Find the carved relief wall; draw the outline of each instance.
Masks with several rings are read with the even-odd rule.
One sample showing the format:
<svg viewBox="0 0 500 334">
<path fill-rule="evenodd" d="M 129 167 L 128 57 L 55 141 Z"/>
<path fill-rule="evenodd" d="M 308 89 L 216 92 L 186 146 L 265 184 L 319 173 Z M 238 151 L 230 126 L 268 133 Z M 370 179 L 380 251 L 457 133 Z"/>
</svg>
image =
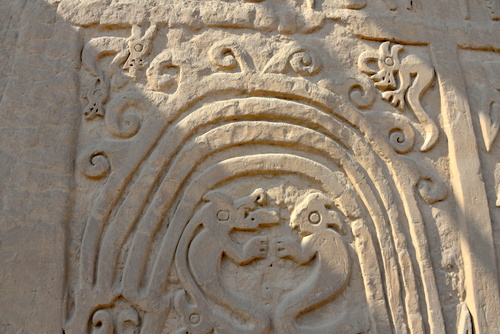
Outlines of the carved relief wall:
<svg viewBox="0 0 500 334">
<path fill-rule="evenodd" d="M 73 207 L 67 228 L 65 289 L 63 327 L 65 333 L 119 334 L 300 333 L 461 333 L 493 333 L 499 329 L 498 252 L 500 245 L 500 175 L 498 135 L 500 123 L 498 11 L 493 2 L 448 4 L 432 1 L 375 0 L 155 1 L 62 1 L 57 6 L 57 17 L 78 32 L 82 60 L 77 69 L 81 118 L 77 142 Z M 439 11 L 450 10 L 446 17 Z"/>
<path fill-rule="evenodd" d="M 342 4 L 303 2 L 209 2 L 177 3 L 169 2 L 153 5 L 60 3 L 59 13 L 82 28 L 82 67 L 80 71 L 82 114 L 76 177 L 79 194 L 71 224 L 72 258 L 69 268 L 66 333 L 113 333 L 368 333 L 444 333 L 447 328 L 466 326 L 468 310 L 465 305 L 464 274 L 452 268 L 463 265 L 453 205 L 444 201 L 450 192 L 447 148 L 440 120 L 446 100 L 434 66 L 441 58 L 428 33 L 386 36 L 371 26 L 370 35 L 356 25 L 363 16 L 364 1 L 348 1 Z M 487 63 L 472 57 L 486 73 L 492 93 L 482 89 L 480 126 L 488 152 L 498 131 L 495 100 L 495 54 L 489 54 Z M 372 5 L 381 32 L 392 11 L 411 20 L 419 16 L 417 3 L 402 8 L 397 2 L 388 1 Z M 430 253 L 446 238 L 446 248 L 437 256 Z"/>
</svg>

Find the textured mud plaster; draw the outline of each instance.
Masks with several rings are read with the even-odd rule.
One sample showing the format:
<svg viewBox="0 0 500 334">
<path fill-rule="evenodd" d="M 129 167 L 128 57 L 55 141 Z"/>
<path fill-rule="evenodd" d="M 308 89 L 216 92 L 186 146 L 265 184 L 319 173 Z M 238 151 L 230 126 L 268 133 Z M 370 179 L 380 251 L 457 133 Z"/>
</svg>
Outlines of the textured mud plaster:
<svg viewBox="0 0 500 334">
<path fill-rule="evenodd" d="M 410 0 L 121 1 L 121 0 L 1 1 L 0 104 L 1 119 L 0 324 L 1 333 L 131 334 L 288 333 L 453 333 L 495 333 L 499 331 L 498 263 L 500 256 L 499 142 L 500 114 L 499 24 L 493 2 Z"/>
<path fill-rule="evenodd" d="M 65 231 L 70 215 L 70 194 L 74 186 L 73 170 L 77 129 L 79 128 L 77 67 L 79 62 L 78 47 L 79 43 L 73 27 L 57 20 L 56 7 L 44 1 L 0 1 L 0 55 L 0 179 L 0 206 L 2 214 L 0 220 L 0 333 L 62 333 L 61 319 L 64 295 L 65 247 Z"/>
</svg>

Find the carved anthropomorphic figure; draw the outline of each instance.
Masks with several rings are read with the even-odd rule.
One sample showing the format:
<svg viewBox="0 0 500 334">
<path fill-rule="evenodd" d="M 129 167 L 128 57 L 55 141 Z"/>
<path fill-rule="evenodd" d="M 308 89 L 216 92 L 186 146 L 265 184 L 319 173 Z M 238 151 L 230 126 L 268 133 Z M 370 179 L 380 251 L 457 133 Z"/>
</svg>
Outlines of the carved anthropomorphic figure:
<svg viewBox="0 0 500 334">
<path fill-rule="evenodd" d="M 268 240 L 266 236 L 254 236 L 243 244 L 235 242 L 230 235 L 233 230 L 248 231 L 256 231 L 261 227 L 269 227 L 279 224 L 279 218 L 276 210 L 263 207 L 267 204 L 267 195 L 263 189 L 257 189 L 250 195 L 234 201 L 226 195 L 218 191 L 211 192 L 204 196 L 204 200 L 208 202 L 195 216 L 188 224 L 185 231 L 196 231 L 200 226 L 204 226 L 193 238 L 184 232 L 176 257 L 176 265 L 180 280 L 197 306 L 188 303 L 186 299 L 186 293 L 182 290 L 177 293 L 174 301 L 176 308 L 184 319 L 189 333 L 210 333 L 213 327 L 217 327 L 219 333 L 226 332 L 231 333 L 237 327 L 239 332 L 261 334 L 269 330 L 269 316 L 263 309 L 225 288 L 222 283 L 220 269 L 222 260 L 225 255 L 238 265 L 244 265 L 267 256 Z M 250 324 L 245 326 L 239 325 L 220 312 L 216 308 L 210 307 L 206 296 L 212 301 L 237 314 Z M 186 256 L 183 248 L 189 245 Z M 207 320 L 209 314 L 212 320 Z"/>
<path fill-rule="evenodd" d="M 312 327 L 299 326 L 296 319 L 301 315 L 332 300 L 340 294 L 347 285 L 351 270 L 351 262 L 347 247 L 341 236 L 344 232 L 344 223 L 341 218 L 341 214 L 333 210 L 334 205 L 328 197 L 321 193 L 313 193 L 306 196 L 301 202 L 297 204 L 290 217 L 290 226 L 297 230 L 302 239 L 300 243 L 290 236 L 282 237 L 277 240 L 277 247 L 278 255 L 282 258 L 292 260 L 301 265 L 311 264 L 311 274 L 295 289 L 284 296 L 276 311 L 274 318 L 274 326 L 278 333 L 282 334 L 305 333 L 331 333 L 338 332 L 342 326 L 334 322 Z"/>
<path fill-rule="evenodd" d="M 434 77 L 434 70 L 431 65 L 422 59 L 415 55 L 410 54 L 401 59 L 399 57 L 399 53 L 404 49 L 402 45 L 394 45 L 390 50 L 390 42 L 383 42 L 378 51 L 367 51 L 362 53 L 359 58 L 358 63 L 359 68 L 366 74 L 371 75 L 371 79 L 375 82 L 375 87 L 382 91 L 382 98 L 403 112 L 405 108 L 405 96 L 408 103 L 415 115 L 425 128 L 425 141 L 421 148 L 421 151 L 426 151 L 432 148 L 436 144 L 438 137 L 438 129 L 436 125 L 423 108 L 420 102 L 420 99 L 432 84 Z M 372 69 L 368 64 L 371 62 L 377 62 L 379 71 Z M 413 76 L 415 78 L 412 83 Z"/>
</svg>

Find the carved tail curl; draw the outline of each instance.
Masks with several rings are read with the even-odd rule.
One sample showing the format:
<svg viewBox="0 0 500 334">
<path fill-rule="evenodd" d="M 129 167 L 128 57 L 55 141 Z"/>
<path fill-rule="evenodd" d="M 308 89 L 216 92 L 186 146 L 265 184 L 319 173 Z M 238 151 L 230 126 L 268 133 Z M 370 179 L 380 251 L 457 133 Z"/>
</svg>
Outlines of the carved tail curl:
<svg viewBox="0 0 500 334">
<path fill-rule="evenodd" d="M 348 283 L 351 270 L 349 253 L 346 245 L 337 232 L 345 233 L 339 214 L 330 210 L 334 205 L 330 198 L 320 193 L 312 193 L 296 206 L 290 217 L 290 226 L 299 228 L 301 232 L 313 232 L 302 239 L 301 246 L 302 250 L 316 252 L 311 275 L 294 290 L 287 294 L 278 306 L 274 318 L 274 323 L 279 334 L 304 334 L 331 333 L 341 326 L 338 319 L 328 323 L 312 327 L 298 326 L 297 321 L 298 317 L 332 300 L 341 293 Z M 303 225 L 309 226 L 304 230 Z"/>
<path fill-rule="evenodd" d="M 188 248 L 195 232 L 202 223 L 208 216 L 207 211 L 212 210 L 213 203 L 209 202 L 190 220 L 181 237 L 178 248 L 176 252 L 176 266 L 179 278 L 185 285 L 191 287 L 189 293 L 193 294 L 193 300 L 197 303 L 204 304 L 187 308 L 187 310 L 195 309 L 207 312 L 216 320 L 216 324 L 207 317 L 201 318 L 199 325 L 195 323 L 188 317 L 184 316 L 186 323 L 191 323 L 189 333 L 198 334 L 203 334 L 210 333 L 216 326 L 218 332 L 224 332 L 226 328 L 232 328 L 234 324 L 225 316 L 211 306 L 205 295 L 194 279 L 189 270 L 190 266 L 188 259 Z M 253 316 L 259 319 L 253 328 L 244 328 L 239 326 L 238 333 L 259 334 L 266 333 L 267 328 L 269 327 L 265 312 L 257 310 L 254 305 L 247 300 L 240 297 L 223 288 L 218 278 L 215 278 L 214 283 L 219 287 L 212 287 L 212 293 L 218 295 L 218 300 L 237 300 L 242 309 L 234 310 L 243 317 L 250 310 L 254 311 Z M 237 201 L 240 206 L 251 205 L 251 202 L 258 204 L 266 199 L 261 197 L 260 189 L 251 195 Z M 224 194 L 219 192 L 211 192 L 204 196 L 204 200 L 208 200 L 216 198 Z M 186 297 L 176 296 L 177 303 L 181 302 Z M 185 313 L 186 307 L 180 307 L 179 311 Z M 229 197 L 224 196 L 223 200 L 232 201 Z M 203 316 L 200 311 L 197 315 Z"/>
<path fill-rule="evenodd" d="M 187 261 L 187 250 L 193 235 L 200 224 L 200 217 L 204 210 L 200 210 L 199 214 L 194 217 L 188 224 L 179 242 L 178 248 L 176 252 L 175 261 L 178 276 L 182 283 L 191 287 L 189 294 L 193 294 L 192 298 L 196 304 L 187 302 L 187 294 L 185 290 L 176 291 L 174 298 L 174 304 L 175 308 L 180 315 L 187 327 L 185 331 L 194 334 L 206 334 L 211 333 L 214 328 L 214 324 L 207 315 L 203 315 L 201 310 L 208 310 L 208 302 L 190 274 L 189 271 L 189 265 Z M 196 314 L 199 319 L 193 319 L 192 316 Z"/>
<path fill-rule="evenodd" d="M 208 53 L 209 59 L 213 65 L 217 67 L 220 70 L 227 71 L 235 68 L 239 65 L 241 72 L 254 72 L 254 66 L 251 58 L 246 51 L 238 42 L 233 40 L 223 41 L 214 44 L 211 48 Z"/>
<path fill-rule="evenodd" d="M 423 70 L 418 72 L 413 83 L 409 88 L 406 97 L 409 104 L 415 115 L 424 127 L 425 135 L 425 140 L 420 149 L 423 152 L 430 150 L 437 142 L 439 134 L 439 130 L 437 126 L 425 111 L 420 102 L 420 100 L 423 95 L 432 84 L 434 77 L 434 71 L 428 64 Z M 407 56 L 406 60 L 412 56 Z"/>
<path fill-rule="evenodd" d="M 105 123 L 108 130 L 115 136 L 121 138 L 129 138 L 135 135 L 140 129 L 142 120 L 142 116 L 138 114 L 138 111 L 147 110 L 152 106 L 145 97 L 139 93 L 135 92 L 124 92 L 113 97 L 108 104 L 108 113 L 105 119 Z"/>
<path fill-rule="evenodd" d="M 182 319 L 185 324 L 190 324 L 183 328 L 182 328 L 175 332 L 179 334 L 184 334 L 188 333 L 193 334 L 207 334 L 212 332 L 214 325 L 208 318 L 206 315 L 203 315 L 201 309 L 195 305 L 188 302 L 186 290 L 181 289 L 176 292 L 174 298 L 174 304 L 175 308 L 181 316 Z"/>
<path fill-rule="evenodd" d="M 277 308 L 274 317 L 274 325 L 278 334 L 304 334 L 333 333 L 344 333 L 345 326 L 341 320 L 337 319 L 331 322 L 323 323 L 313 327 L 299 326 L 296 319 L 301 315 L 325 303 L 334 298 L 347 284 L 348 280 L 326 281 L 321 273 L 321 271 L 326 269 L 320 267 L 325 265 L 318 260 L 309 279 L 304 282 L 291 292 L 285 296 Z M 331 286 L 328 292 L 318 293 L 317 287 L 325 284 Z"/>
</svg>

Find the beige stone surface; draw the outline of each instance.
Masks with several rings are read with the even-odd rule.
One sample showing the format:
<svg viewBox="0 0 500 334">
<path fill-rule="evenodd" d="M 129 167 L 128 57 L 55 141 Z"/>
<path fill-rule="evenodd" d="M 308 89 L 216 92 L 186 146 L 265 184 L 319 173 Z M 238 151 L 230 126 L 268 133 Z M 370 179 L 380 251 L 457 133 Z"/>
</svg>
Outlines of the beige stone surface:
<svg viewBox="0 0 500 334">
<path fill-rule="evenodd" d="M 498 1 L 374 0 L 144 0 L 0 0 L 0 232 L 0 333 L 132 334 L 333 333 L 500 333 L 500 138 L 500 30 Z"/>
</svg>

